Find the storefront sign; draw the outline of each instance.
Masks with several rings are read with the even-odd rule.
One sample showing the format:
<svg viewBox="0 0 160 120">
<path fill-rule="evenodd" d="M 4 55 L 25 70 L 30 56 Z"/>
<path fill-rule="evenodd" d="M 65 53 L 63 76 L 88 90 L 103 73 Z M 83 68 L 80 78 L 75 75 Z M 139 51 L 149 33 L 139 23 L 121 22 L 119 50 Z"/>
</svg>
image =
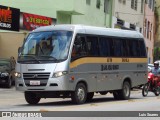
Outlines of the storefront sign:
<svg viewBox="0 0 160 120">
<path fill-rule="evenodd" d="M 0 29 L 7 30 L 15 31 L 19 31 L 19 25 L 20 13 L 20 9 L 13 8 L 9 7 L 1 6 L 0 4 Z"/>
<path fill-rule="evenodd" d="M 52 18 L 47 17 L 33 14 L 25 13 L 23 13 L 23 29 L 28 30 L 32 30 L 37 28 L 41 26 L 47 26 L 53 24 L 52 19 Z"/>
</svg>

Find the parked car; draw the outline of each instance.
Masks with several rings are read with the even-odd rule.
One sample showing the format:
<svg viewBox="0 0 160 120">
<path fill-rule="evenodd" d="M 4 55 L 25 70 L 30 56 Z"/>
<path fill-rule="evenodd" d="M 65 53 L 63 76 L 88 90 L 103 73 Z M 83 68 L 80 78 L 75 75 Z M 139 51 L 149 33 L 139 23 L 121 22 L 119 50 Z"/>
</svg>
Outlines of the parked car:
<svg viewBox="0 0 160 120">
<path fill-rule="evenodd" d="M 2 84 L 6 86 L 4 87 L 11 88 L 14 83 L 15 85 L 15 74 L 14 76 L 15 70 L 15 61 L 12 56 L 10 59 L 6 58 L 0 58 L 0 84 Z"/>
</svg>

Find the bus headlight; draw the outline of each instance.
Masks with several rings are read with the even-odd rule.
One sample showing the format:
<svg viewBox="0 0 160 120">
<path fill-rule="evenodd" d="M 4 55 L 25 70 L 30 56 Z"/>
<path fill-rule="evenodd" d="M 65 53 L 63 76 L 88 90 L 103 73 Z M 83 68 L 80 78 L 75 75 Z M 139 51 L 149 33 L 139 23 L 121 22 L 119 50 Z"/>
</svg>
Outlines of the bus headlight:
<svg viewBox="0 0 160 120">
<path fill-rule="evenodd" d="M 21 73 L 17 72 L 15 72 L 15 77 L 20 78 L 21 78 Z"/>
<path fill-rule="evenodd" d="M 69 72 L 65 71 L 59 71 L 61 72 L 57 72 L 53 74 L 53 77 L 57 78 L 55 77 L 60 77 L 65 75 Z"/>
</svg>

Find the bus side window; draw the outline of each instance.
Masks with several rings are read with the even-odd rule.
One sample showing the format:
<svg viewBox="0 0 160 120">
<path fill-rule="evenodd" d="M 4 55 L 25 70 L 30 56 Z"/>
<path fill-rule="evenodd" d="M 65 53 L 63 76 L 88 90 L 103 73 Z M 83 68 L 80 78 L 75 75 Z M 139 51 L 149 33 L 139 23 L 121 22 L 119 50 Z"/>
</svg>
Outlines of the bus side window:
<svg viewBox="0 0 160 120">
<path fill-rule="evenodd" d="M 87 44 L 89 55 L 90 56 L 99 56 L 99 50 L 98 37 L 92 36 L 87 36 Z"/>
<path fill-rule="evenodd" d="M 85 39 L 85 37 L 81 37 L 81 43 L 80 52 L 80 56 L 86 56 L 87 54 L 87 47 Z"/>
<path fill-rule="evenodd" d="M 129 46 L 127 44 L 127 39 L 122 39 L 122 45 L 123 57 L 129 57 Z"/>
<path fill-rule="evenodd" d="M 140 53 L 140 57 L 146 57 L 146 50 L 145 46 L 144 41 L 140 40 L 139 43 Z"/>
<path fill-rule="evenodd" d="M 132 46 L 133 56 L 136 57 L 138 56 L 138 40 L 132 40 Z"/>
<path fill-rule="evenodd" d="M 100 37 L 99 42 L 100 46 L 99 50 L 100 48 L 100 55 L 101 57 L 105 57 L 108 56 L 106 57 L 110 56 L 110 46 L 111 48 L 110 44 L 110 40 L 109 42 L 110 38 L 106 37 Z"/>
<path fill-rule="evenodd" d="M 129 51 L 128 49 L 129 53 L 129 56 L 132 57 L 140 57 L 141 55 L 141 48 L 139 42 L 139 40 L 137 39 L 127 39 L 129 40 L 125 42 L 127 42 L 127 46 L 130 46 L 128 47 Z"/>
<path fill-rule="evenodd" d="M 122 43 L 120 39 L 116 38 L 114 40 L 114 56 L 117 57 L 122 56 Z"/>
<path fill-rule="evenodd" d="M 132 40 L 128 39 L 126 40 L 128 48 L 127 46 L 127 48 L 129 52 L 128 51 L 129 55 L 127 56 L 131 57 L 135 56 L 134 55 L 133 51 Z"/>
<path fill-rule="evenodd" d="M 132 49 L 131 41 L 128 37 L 126 40 L 126 48 L 128 52 L 127 58 L 128 57 L 132 57 L 133 56 Z"/>
<path fill-rule="evenodd" d="M 71 56 L 72 54 L 72 59 L 74 59 L 86 56 L 87 54 L 87 48 L 85 47 L 87 47 L 85 39 L 85 37 L 80 36 L 76 36 L 76 38 L 72 49 L 72 53 Z"/>
</svg>

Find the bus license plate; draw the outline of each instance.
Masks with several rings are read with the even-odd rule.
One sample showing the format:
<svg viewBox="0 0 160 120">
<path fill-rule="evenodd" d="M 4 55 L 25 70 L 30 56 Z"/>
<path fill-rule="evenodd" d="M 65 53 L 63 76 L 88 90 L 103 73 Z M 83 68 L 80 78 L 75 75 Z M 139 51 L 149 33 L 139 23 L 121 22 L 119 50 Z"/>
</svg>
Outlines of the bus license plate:
<svg viewBox="0 0 160 120">
<path fill-rule="evenodd" d="M 30 81 L 30 85 L 38 85 L 36 86 L 40 85 L 40 81 Z"/>
</svg>

